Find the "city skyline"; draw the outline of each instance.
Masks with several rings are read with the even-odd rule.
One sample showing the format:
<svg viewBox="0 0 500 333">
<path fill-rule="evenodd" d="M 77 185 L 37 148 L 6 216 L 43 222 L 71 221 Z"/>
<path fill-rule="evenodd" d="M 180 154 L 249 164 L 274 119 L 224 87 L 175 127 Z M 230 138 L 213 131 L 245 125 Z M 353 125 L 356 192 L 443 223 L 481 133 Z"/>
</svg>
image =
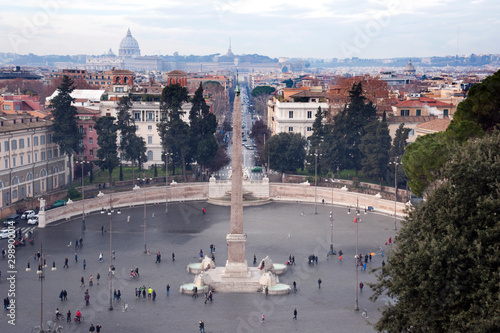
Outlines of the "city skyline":
<svg viewBox="0 0 500 333">
<path fill-rule="evenodd" d="M 260 54 L 272 57 L 331 58 L 381 58 L 442 56 L 460 54 L 500 53 L 500 47 L 494 43 L 500 22 L 494 15 L 500 10 L 500 4 L 489 0 L 463 1 L 437 0 L 406 1 L 390 0 L 366 0 L 353 3 L 343 0 L 315 0 L 305 3 L 297 0 L 266 2 L 259 0 L 217 0 L 210 2 L 151 1 L 146 8 L 131 0 L 99 2 L 92 0 L 81 3 L 74 3 L 64 0 L 49 0 L 43 1 L 26 0 L 12 5 L 4 5 L 0 17 L 0 38 L 1 52 L 48 54 L 103 54 L 111 48 L 117 55 L 119 43 L 129 28 L 139 43 L 142 55 L 170 55 L 177 51 L 180 55 L 226 53 L 231 37 L 233 54 Z"/>
</svg>

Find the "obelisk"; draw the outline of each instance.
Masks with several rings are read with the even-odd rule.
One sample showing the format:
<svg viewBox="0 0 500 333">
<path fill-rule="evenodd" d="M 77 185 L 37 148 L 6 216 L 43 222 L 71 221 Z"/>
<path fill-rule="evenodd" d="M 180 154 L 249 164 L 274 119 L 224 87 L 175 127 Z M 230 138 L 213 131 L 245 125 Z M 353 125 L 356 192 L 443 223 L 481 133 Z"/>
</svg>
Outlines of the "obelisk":
<svg viewBox="0 0 500 333">
<path fill-rule="evenodd" d="M 230 231 L 226 238 L 228 246 L 228 259 L 226 263 L 224 275 L 227 277 L 246 277 L 248 272 L 247 262 L 245 258 L 245 250 L 246 236 L 243 232 L 243 206 L 242 161 L 242 121 L 240 93 L 237 74 L 237 79 L 235 91 L 235 97 L 233 107 L 233 135 L 232 158 L 231 200 Z"/>
</svg>

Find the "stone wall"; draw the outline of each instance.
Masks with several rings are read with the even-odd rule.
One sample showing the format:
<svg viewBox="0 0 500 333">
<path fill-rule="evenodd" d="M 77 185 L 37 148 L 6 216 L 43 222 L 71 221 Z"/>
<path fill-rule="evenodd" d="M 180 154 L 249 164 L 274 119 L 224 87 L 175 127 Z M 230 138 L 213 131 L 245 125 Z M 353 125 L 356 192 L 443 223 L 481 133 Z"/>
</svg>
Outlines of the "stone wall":
<svg viewBox="0 0 500 333">
<path fill-rule="evenodd" d="M 120 208 L 138 206 L 143 205 L 145 200 L 147 204 L 159 204 L 164 203 L 167 196 L 169 202 L 176 202 L 206 200 L 210 197 L 220 197 L 230 190 L 230 182 L 222 182 L 218 181 L 207 183 L 194 183 L 172 184 L 167 187 L 163 186 L 158 186 L 142 188 L 137 188 L 131 191 L 121 192 L 110 192 L 101 194 L 95 198 L 85 200 L 85 210 L 86 214 L 111 207 Z M 267 198 L 277 201 L 302 202 L 315 203 L 315 191 L 318 205 L 327 204 L 343 205 L 347 206 L 351 205 L 355 206 L 357 201 L 361 208 L 372 206 L 375 211 L 390 214 L 394 213 L 394 201 L 384 199 L 379 196 L 367 194 L 351 192 L 344 189 L 296 184 L 272 183 L 268 185 L 259 181 L 245 181 L 244 189 L 253 192 L 254 197 Z M 82 214 L 82 200 L 48 211 L 45 215 L 45 222 L 40 220 L 39 227 L 43 228 L 47 224 L 58 220 L 71 218 Z M 406 207 L 404 203 L 396 202 L 397 216 L 403 216 Z"/>
</svg>

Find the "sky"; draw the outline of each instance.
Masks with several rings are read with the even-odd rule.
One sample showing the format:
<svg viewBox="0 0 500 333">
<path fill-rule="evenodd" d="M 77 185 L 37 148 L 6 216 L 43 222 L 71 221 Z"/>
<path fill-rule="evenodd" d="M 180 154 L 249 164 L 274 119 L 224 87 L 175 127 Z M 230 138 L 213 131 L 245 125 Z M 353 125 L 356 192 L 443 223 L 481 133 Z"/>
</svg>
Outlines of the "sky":
<svg viewBox="0 0 500 333">
<path fill-rule="evenodd" d="M 233 54 L 258 54 L 275 57 L 322 58 L 382 58 L 444 56 L 451 55 L 500 53 L 500 0 L 307 0 L 151 0 L 147 1 L 127 0 L 0 0 L 0 52 L 73 55 L 78 54 L 100 55 L 111 49 L 117 55 L 120 42 L 129 28 L 139 44 L 142 55 L 172 55 L 175 51 L 182 55 L 226 54 L 231 37 Z"/>
</svg>

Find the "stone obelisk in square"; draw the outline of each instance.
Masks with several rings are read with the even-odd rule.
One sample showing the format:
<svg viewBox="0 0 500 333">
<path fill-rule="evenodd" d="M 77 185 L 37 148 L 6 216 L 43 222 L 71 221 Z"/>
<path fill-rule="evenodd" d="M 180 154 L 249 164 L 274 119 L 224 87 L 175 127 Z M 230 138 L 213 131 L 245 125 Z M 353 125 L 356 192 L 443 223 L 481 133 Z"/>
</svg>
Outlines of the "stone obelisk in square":
<svg viewBox="0 0 500 333">
<path fill-rule="evenodd" d="M 239 86 L 238 81 L 235 90 L 235 95 L 233 111 L 233 135 L 232 158 L 231 202 L 230 227 L 230 232 L 226 238 L 228 246 L 228 258 L 225 268 L 224 275 L 228 277 L 242 277 L 247 276 L 248 272 L 247 262 L 245 258 L 245 252 L 246 236 L 243 231 L 243 195 L 242 172 L 242 122 L 241 103 Z"/>
</svg>

